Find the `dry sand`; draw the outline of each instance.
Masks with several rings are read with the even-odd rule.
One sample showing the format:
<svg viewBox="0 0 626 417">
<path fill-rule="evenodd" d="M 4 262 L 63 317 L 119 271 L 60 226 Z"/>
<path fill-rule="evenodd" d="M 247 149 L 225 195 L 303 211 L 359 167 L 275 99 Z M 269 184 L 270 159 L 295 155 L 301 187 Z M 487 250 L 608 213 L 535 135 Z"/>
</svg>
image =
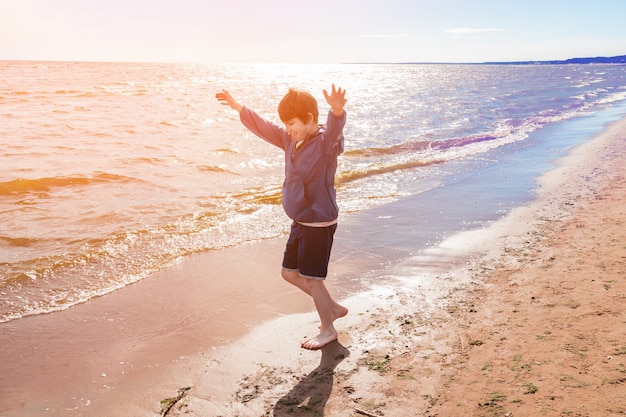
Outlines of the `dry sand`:
<svg viewBox="0 0 626 417">
<path fill-rule="evenodd" d="M 401 270 L 437 277 L 430 281 L 394 276 L 395 283 L 346 300 L 352 312 L 338 323 L 339 341 L 316 353 L 300 350 L 296 339 L 310 335 L 317 317 L 308 313 L 286 316 L 258 327 L 235 344 L 212 351 L 202 366 L 189 368 L 194 383 L 171 402 L 167 415 L 176 416 L 519 416 L 614 416 L 626 414 L 626 163 L 626 120 L 615 123 L 591 142 L 577 147 L 557 168 L 542 177 L 538 200 L 529 206 L 520 208 L 487 230 L 461 235 L 445 244 L 450 253 L 428 253 L 407 261 Z M 452 269 L 449 257 L 440 269 L 437 258 L 451 254 L 464 261 Z M 471 250 L 461 250 L 470 242 Z"/>
</svg>

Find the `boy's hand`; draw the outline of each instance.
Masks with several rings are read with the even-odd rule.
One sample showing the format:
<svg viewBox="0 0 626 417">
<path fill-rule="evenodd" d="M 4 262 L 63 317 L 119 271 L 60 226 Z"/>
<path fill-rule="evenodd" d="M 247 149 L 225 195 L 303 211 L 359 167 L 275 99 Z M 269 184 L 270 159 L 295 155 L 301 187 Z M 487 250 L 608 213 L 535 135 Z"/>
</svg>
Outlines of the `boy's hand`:
<svg viewBox="0 0 626 417">
<path fill-rule="evenodd" d="M 227 105 L 238 112 L 241 112 L 241 110 L 243 106 L 233 99 L 233 98 L 228 91 L 224 90 L 222 90 L 222 92 L 216 94 L 215 97 L 220 101 L 222 105 Z"/>
<path fill-rule="evenodd" d="M 327 90 L 323 90 L 323 93 L 327 102 L 331 106 L 331 110 L 334 116 L 338 117 L 342 117 L 344 113 L 344 107 L 347 101 L 345 98 L 346 90 L 342 90 L 341 88 L 336 88 L 334 84 L 332 84 L 332 89 L 331 94 L 328 94 Z"/>
</svg>

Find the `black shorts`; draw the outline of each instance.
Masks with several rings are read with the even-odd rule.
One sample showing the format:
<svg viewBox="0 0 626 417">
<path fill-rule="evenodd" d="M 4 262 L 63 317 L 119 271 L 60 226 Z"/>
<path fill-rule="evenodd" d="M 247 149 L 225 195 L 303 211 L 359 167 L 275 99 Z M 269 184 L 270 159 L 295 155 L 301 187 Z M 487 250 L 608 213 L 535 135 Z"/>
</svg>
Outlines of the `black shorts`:
<svg viewBox="0 0 626 417">
<path fill-rule="evenodd" d="M 325 227 L 314 227 L 304 226 L 294 221 L 291 227 L 290 235 L 286 245 L 282 266 L 286 271 L 297 271 L 302 277 L 311 279 L 324 280 L 327 275 L 329 260 L 334 236 L 337 226 L 336 224 Z"/>
</svg>

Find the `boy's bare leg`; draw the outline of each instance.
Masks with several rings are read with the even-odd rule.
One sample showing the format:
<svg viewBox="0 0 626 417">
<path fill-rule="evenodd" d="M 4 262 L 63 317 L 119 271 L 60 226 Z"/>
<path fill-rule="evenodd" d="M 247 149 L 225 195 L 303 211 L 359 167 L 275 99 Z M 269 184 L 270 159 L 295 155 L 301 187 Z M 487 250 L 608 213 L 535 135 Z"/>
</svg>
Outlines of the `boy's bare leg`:
<svg viewBox="0 0 626 417">
<path fill-rule="evenodd" d="M 302 343 L 303 348 L 311 350 L 317 350 L 334 341 L 337 340 L 337 333 L 333 323 L 336 318 L 337 314 L 341 314 L 339 318 L 347 314 L 347 309 L 337 303 L 329 294 L 322 280 L 314 280 L 312 279 L 308 282 L 311 295 L 313 299 L 321 321 L 320 331 L 318 335 Z M 341 312 L 337 309 L 336 306 L 341 307 Z"/>
<path fill-rule="evenodd" d="M 281 273 L 282 277 L 288 282 L 297 287 L 310 296 L 314 298 L 311 289 L 311 283 L 317 282 L 317 280 L 304 278 L 296 271 L 287 271 L 283 269 Z M 330 299 L 331 308 L 330 308 L 332 320 L 333 321 L 346 315 L 348 312 L 347 308 L 337 303 L 328 293 L 324 285 L 326 293 Z M 323 280 L 318 282 L 323 284 Z M 323 323 L 321 327 L 323 327 Z M 316 307 L 317 309 L 317 302 Z"/>
</svg>

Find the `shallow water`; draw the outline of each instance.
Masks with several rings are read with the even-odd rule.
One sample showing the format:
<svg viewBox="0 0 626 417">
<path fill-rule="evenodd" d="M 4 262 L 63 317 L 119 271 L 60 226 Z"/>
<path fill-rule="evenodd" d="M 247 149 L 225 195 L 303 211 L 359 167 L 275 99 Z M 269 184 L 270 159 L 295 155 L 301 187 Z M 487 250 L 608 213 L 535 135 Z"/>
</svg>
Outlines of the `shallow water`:
<svg viewBox="0 0 626 417">
<path fill-rule="evenodd" d="M 276 122 L 276 104 L 291 85 L 306 89 L 319 98 L 322 115 L 328 110 L 320 91 L 334 83 L 348 90 L 346 151 L 341 158 L 337 181 L 342 223 L 361 224 L 359 236 L 346 236 L 344 251 L 378 248 L 390 258 L 408 256 L 436 243 L 457 230 L 478 227 L 532 198 L 533 178 L 572 145 L 589 139 L 606 121 L 620 113 L 626 94 L 623 66 L 355 65 L 225 65 L 98 63 L 4 62 L 0 64 L 0 160 L 0 303 L 0 321 L 63 309 L 135 282 L 185 256 L 287 233 L 289 222 L 281 209 L 282 154 L 243 129 L 235 114 L 215 101 L 214 93 L 226 87 L 239 100 Z M 583 120 L 571 135 L 554 135 L 563 125 Z M 590 118 L 597 121 L 587 131 L 584 124 Z"/>
</svg>

